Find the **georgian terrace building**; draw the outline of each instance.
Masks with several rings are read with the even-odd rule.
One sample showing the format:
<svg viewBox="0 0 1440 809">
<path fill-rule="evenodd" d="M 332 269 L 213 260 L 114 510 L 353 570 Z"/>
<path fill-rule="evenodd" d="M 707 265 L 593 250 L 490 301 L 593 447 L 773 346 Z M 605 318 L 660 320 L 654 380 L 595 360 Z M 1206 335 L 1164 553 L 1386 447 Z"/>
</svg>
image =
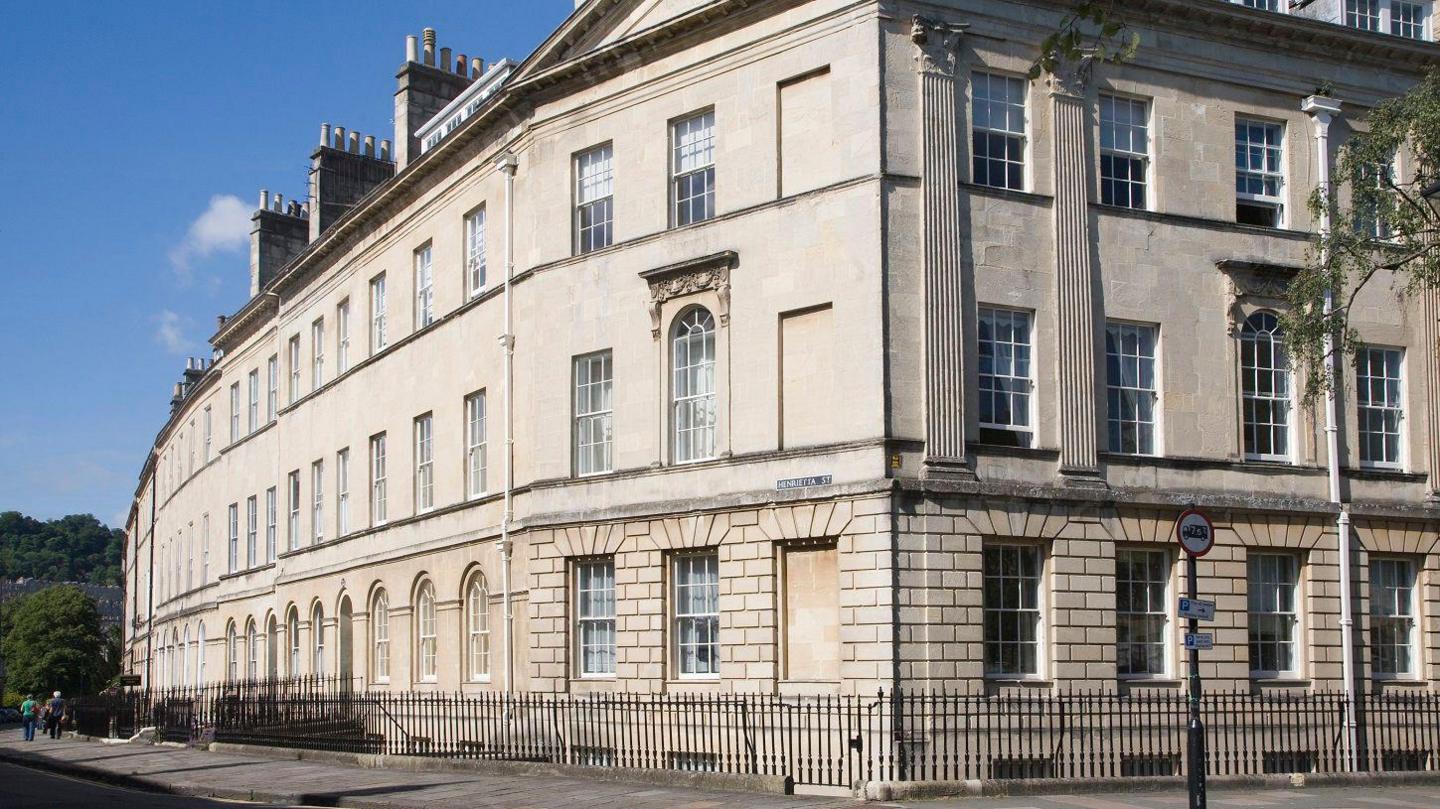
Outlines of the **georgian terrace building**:
<svg viewBox="0 0 1440 809">
<path fill-rule="evenodd" d="M 315 673 L 351 675 L 370 689 L 851 693 L 898 685 L 957 689 L 1178 687 L 1176 597 L 1182 571 L 1171 525 L 1192 504 L 1215 518 L 1219 545 L 1199 566 L 1203 592 L 1219 609 L 1203 670 L 1215 688 L 1336 688 L 1341 670 L 1337 505 L 1328 498 L 1323 413 L 1301 406 L 1276 319 L 1287 277 L 1305 262 L 1317 226 L 1304 202 L 1319 180 L 1321 130 L 1333 148 L 1363 124 L 1366 107 L 1405 90 L 1438 62 L 1426 3 L 1293 3 L 1145 0 L 1125 6 L 1142 44 L 1134 60 L 1029 80 L 1027 70 L 1069 4 L 1060 0 L 881 2 L 874 0 L 589 0 L 523 62 L 488 65 L 412 37 L 397 82 L 394 146 L 324 126 L 302 206 L 264 195 L 254 218 L 250 300 L 218 325 L 214 363 L 192 362 L 140 478 L 127 532 L 127 665 L 156 686 Z M 1352 519 L 1356 676 L 1379 687 L 1430 688 L 1440 681 L 1436 300 L 1401 301 L 1382 277 L 1362 297 L 1352 319 L 1367 347 L 1343 376 L 1339 418 L 1342 499 Z"/>
</svg>

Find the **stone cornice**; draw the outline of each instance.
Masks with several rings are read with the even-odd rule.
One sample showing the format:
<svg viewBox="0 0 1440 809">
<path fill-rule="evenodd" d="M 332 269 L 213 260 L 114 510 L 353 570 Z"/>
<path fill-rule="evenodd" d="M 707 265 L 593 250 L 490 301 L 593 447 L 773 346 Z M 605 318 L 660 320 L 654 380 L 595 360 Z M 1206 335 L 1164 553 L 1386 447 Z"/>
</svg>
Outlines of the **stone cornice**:
<svg viewBox="0 0 1440 809">
<path fill-rule="evenodd" d="M 714 290 L 720 300 L 716 314 L 722 326 L 729 322 L 730 271 L 738 265 L 738 253 L 727 250 L 640 272 L 639 276 L 649 284 L 650 296 L 648 308 L 652 323 L 652 336 L 658 340 L 660 333 L 661 309 L 665 303 L 674 298 L 705 290 Z"/>
</svg>

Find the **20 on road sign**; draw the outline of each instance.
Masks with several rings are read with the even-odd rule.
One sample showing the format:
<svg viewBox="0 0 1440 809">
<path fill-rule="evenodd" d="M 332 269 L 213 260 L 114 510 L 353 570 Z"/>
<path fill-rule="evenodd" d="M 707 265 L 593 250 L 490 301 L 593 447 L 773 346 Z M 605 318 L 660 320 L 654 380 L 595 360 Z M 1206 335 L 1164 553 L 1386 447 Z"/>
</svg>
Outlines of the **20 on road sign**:
<svg viewBox="0 0 1440 809">
<path fill-rule="evenodd" d="M 1210 551 L 1214 543 L 1214 529 L 1210 519 L 1203 513 L 1195 509 L 1186 509 L 1177 520 L 1176 527 L 1177 539 L 1187 553 L 1196 557 L 1202 556 Z"/>
</svg>

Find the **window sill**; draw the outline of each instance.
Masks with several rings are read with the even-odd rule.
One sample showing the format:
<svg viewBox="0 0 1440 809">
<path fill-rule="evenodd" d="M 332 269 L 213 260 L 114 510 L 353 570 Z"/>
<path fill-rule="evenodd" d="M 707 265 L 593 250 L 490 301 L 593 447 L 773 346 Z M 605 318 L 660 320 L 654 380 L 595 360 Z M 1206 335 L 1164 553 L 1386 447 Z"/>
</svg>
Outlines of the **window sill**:
<svg viewBox="0 0 1440 809">
<path fill-rule="evenodd" d="M 1428 681 L 1418 678 L 1413 675 L 1372 675 L 1372 679 L 1375 685 L 1385 687 L 1408 688 L 1424 688 L 1429 686 Z"/>
<path fill-rule="evenodd" d="M 1308 689 L 1312 687 L 1312 681 L 1307 678 L 1302 678 L 1291 675 L 1273 675 L 1251 673 L 1250 678 L 1253 687 L 1264 689 L 1279 689 L 1283 688 L 1294 689 Z"/>
</svg>

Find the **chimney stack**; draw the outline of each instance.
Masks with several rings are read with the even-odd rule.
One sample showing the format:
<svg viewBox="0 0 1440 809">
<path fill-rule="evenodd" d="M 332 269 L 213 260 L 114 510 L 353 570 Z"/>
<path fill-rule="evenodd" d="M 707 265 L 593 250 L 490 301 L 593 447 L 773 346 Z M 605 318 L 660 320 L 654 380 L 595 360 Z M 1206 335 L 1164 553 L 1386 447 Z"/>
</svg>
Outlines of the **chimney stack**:
<svg viewBox="0 0 1440 809">
<path fill-rule="evenodd" d="M 303 208 L 293 200 L 286 207 L 282 194 L 277 193 L 271 198 L 268 191 L 262 189 L 260 197 L 260 208 L 252 214 L 250 254 L 250 297 L 254 297 L 266 288 L 281 269 L 305 248 L 309 240 L 309 226 L 303 215 Z"/>
<path fill-rule="evenodd" d="M 413 58 L 412 38 L 407 38 L 407 60 L 397 74 L 397 91 L 395 97 L 395 124 L 394 157 L 397 172 L 421 155 L 421 144 L 416 132 L 470 85 L 472 77 L 463 63 L 451 67 L 451 48 L 441 48 L 437 66 L 435 30 L 427 27 L 423 33 L 422 61 L 418 62 Z"/>
<path fill-rule="evenodd" d="M 335 126 L 333 143 L 323 143 L 313 152 L 309 183 L 309 202 L 297 212 L 303 220 L 308 217 L 307 228 L 309 241 L 319 238 L 320 234 L 374 188 L 393 177 L 396 167 L 390 162 L 388 141 L 381 144 L 380 156 L 376 156 L 374 147 L 375 137 L 350 129 L 347 141 L 345 127 Z"/>
</svg>

